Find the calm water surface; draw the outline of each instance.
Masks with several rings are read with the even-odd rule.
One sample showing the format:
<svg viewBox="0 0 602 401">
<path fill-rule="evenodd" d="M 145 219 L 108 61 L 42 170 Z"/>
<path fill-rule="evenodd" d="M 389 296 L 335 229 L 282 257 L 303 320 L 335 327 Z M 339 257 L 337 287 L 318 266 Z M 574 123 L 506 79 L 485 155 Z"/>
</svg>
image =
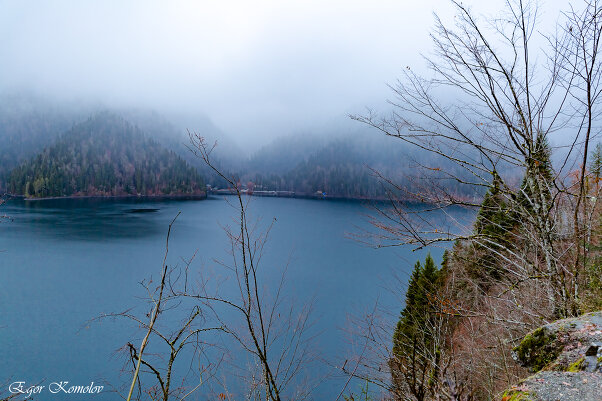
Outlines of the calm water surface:
<svg viewBox="0 0 602 401">
<path fill-rule="evenodd" d="M 159 272 L 165 247 L 165 236 L 169 222 L 181 211 L 172 233 L 169 263 L 176 263 L 199 250 L 192 267 L 214 268 L 213 258 L 228 260 L 228 242 L 221 226 L 234 223 L 235 211 L 223 198 L 211 198 L 204 201 L 173 201 L 155 202 L 104 200 L 56 200 L 36 202 L 11 201 L 0 209 L 0 213 L 11 216 L 0 223 L 0 353 L 0 385 L 19 380 L 29 384 L 65 381 L 76 384 L 102 383 L 106 381 L 117 386 L 127 382 L 127 376 L 119 374 L 125 360 L 119 350 L 129 341 L 139 345 L 140 332 L 120 320 L 106 320 L 98 324 L 87 324 L 88 320 L 108 312 L 116 312 L 139 304 L 144 294 L 140 281 Z M 315 345 L 320 354 L 333 362 L 339 361 L 350 351 L 342 329 L 348 325 L 348 316 L 369 309 L 376 299 L 395 310 L 400 309 L 403 289 L 395 295 L 386 288 L 394 274 L 407 277 L 415 260 L 424 258 L 426 251 L 414 252 L 407 248 L 371 249 L 351 239 L 347 235 L 368 227 L 365 216 L 371 210 L 359 202 L 327 201 L 273 198 L 252 198 L 250 212 L 267 224 L 274 216 L 276 220 L 266 251 L 265 266 L 281 266 L 289 261 L 287 295 L 301 302 L 314 299 L 314 330 L 320 333 Z M 322 383 L 313 394 L 312 399 L 334 399 L 342 384 L 341 379 L 333 378 Z M 46 391 L 39 400 L 74 400 L 91 398 L 50 394 Z M 120 397 L 105 390 L 93 399 L 112 400 Z M 436 259 L 440 259 L 442 249 L 430 249 Z M 194 399 L 208 399 L 201 388 Z M 276 277 L 266 277 L 266 286 L 275 284 Z M 134 209 L 158 209 L 147 213 L 134 213 Z"/>
</svg>

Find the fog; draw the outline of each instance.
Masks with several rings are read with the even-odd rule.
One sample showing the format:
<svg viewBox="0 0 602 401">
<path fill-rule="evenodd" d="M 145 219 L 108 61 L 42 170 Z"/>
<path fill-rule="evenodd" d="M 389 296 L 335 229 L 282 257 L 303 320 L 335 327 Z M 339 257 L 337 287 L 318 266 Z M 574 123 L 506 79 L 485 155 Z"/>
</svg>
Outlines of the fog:
<svg viewBox="0 0 602 401">
<path fill-rule="evenodd" d="M 425 68 L 420 53 L 430 53 L 429 31 L 433 25 L 433 11 L 449 22 L 453 17 L 450 2 L 442 0 L 405 1 L 205 1 L 105 1 L 101 2 L 57 1 L 0 1 L 0 57 L 1 61 L 0 91 L 15 92 L 26 90 L 64 100 L 83 99 L 120 107 L 143 107 L 174 115 L 203 115 L 242 145 L 261 144 L 276 136 L 315 130 L 343 123 L 348 113 L 362 112 L 365 107 L 384 108 L 391 93 L 387 83 L 394 83 L 406 65 L 419 72 Z M 542 7 L 544 19 L 555 20 L 564 1 L 548 1 Z M 497 0 L 484 5 L 474 1 L 474 11 L 493 16 L 503 5 Z"/>
</svg>

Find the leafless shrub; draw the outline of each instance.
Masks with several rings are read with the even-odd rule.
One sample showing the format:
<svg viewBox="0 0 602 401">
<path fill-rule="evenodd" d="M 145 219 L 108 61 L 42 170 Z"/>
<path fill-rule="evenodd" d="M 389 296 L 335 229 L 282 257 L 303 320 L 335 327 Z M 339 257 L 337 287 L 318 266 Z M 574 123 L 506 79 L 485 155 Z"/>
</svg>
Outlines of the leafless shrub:
<svg viewBox="0 0 602 401">
<path fill-rule="evenodd" d="M 250 221 L 247 214 L 248 200 L 244 199 L 235 179 L 227 176 L 214 165 L 211 158 L 212 147 L 208 146 L 200 134 L 190 133 L 190 150 L 236 191 L 234 208 L 239 212 L 234 227 L 224 227 L 230 242 L 231 263 L 220 263 L 220 266 L 231 274 L 235 282 L 236 296 L 228 297 L 208 290 L 206 283 L 182 295 L 198 300 L 206 307 L 214 312 L 214 318 L 219 321 L 225 331 L 253 360 L 246 373 L 240 376 L 248 385 L 247 399 L 257 399 L 280 400 L 284 398 L 303 399 L 309 395 L 319 378 L 307 379 L 306 371 L 316 358 L 312 345 L 313 338 L 310 334 L 311 324 L 311 305 L 298 306 L 286 302 L 285 274 L 286 270 L 280 271 L 282 275 L 278 286 L 268 291 L 262 282 L 261 262 L 265 246 L 274 220 L 265 231 L 261 231 L 258 223 Z M 237 313 L 240 319 L 233 323 L 227 322 L 220 312 L 224 306 Z"/>
</svg>

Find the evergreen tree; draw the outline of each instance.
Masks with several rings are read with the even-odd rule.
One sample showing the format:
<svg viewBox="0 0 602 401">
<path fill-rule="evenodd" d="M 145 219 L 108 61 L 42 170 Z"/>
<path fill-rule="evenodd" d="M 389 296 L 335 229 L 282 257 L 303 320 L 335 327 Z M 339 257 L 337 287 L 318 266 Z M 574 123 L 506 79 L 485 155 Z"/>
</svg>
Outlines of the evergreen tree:
<svg viewBox="0 0 602 401">
<path fill-rule="evenodd" d="M 424 400 L 430 390 L 432 392 L 433 378 L 438 374 L 439 356 L 438 332 L 436 328 L 441 322 L 441 315 L 437 313 L 434 300 L 437 294 L 440 283 L 440 273 L 429 253 L 426 258 L 423 267 L 419 261 L 415 264 L 406 294 L 406 305 L 402 311 L 393 336 L 393 356 L 390 362 L 393 382 L 399 393 L 407 390 L 418 400 Z"/>
<path fill-rule="evenodd" d="M 602 143 L 598 142 L 592 154 L 592 160 L 590 165 L 590 169 L 593 176 L 596 184 L 600 181 L 600 177 L 602 172 Z"/>
<path fill-rule="evenodd" d="M 550 149 L 545 135 L 541 133 L 535 139 L 533 156 L 527 163 L 526 171 L 519 189 L 516 194 L 510 192 L 506 189 L 501 188 L 501 179 L 495 170 L 491 185 L 484 198 L 476 218 L 474 227 L 475 241 L 471 242 L 468 250 L 470 254 L 466 261 L 466 271 L 484 288 L 488 287 L 492 282 L 502 278 L 503 270 L 500 264 L 499 253 L 503 253 L 506 247 L 512 247 L 512 232 L 525 224 L 541 221 L 543 215 L 548 213 L 543 209 L 551 204 L 551 184 L 554 178 L 550 158 Z"/>
<path fill-rule="evenodd" d="M 513 230 L 516 225 L 516 215 L 513 213 L 506 195 L 501 188 L 501 180 L 496 171 L 494 171 L 491 186 L 485 195 L 478 212 L 474 226 L 474 230 L 476 241 L 472 243 L 473 252 L 479 256 L 472 259 L 472 263 L 468 266 L 467 270 L 473 278 L 479 278 L 484 283 L 491 277 L 496 279 L 500 279 L 500 269 L 497 267 L 499 259 L 496 254 L 509 244 L 510 238 L 509 233 Z"/>
<path fill-rule="evenodd" d="M 525 215 L 536 213 L 541 213 L 538 209 L 544 206 L 544 203 L 549 205 L 551 198 L 551 185 L 553 181 L 553 171 L 550 158 L 551 151 L 546 136 L 540 132 L 537 136 L 536 140 L 534 144 L 535 148 L 531 159 L 527 161 L 527 168 L 517 197 L 523 217 L 528 217 Z"/>
</svg>

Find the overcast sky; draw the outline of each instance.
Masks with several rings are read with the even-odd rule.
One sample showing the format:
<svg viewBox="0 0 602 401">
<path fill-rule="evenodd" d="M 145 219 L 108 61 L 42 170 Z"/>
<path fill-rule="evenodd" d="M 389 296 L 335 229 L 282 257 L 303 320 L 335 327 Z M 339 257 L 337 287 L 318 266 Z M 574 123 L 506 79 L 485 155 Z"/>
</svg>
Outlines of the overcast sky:
<svg viewBox="0 0 602 401">
<path fill-rule="evenodd" d="M 0 1 L 0 89 L 11 91 L 25 89 L 66 98 L 98 99 L 109 104 L 155 108 L 159 110 L 206 114 L 220 128 L 235 137 L 256 138 L 301 131 L 336 122 L 348 113 L 361 112 L 365 106 L 381 107 L 390 93 L 385 84 L 394 82 L 403 67 L 424 68 L 419 54 L 431 51 L 428 35 L 433 25 L 433 11 L 437 12 L 444 20 L 452 20 L 450 3 L 446 0 L 282 1 L 75 1 Z M 493 15 L 502 2 L 498 0 L 477 2 L 470 0 L 464 4 L 474 3 L 475 10 Z M 556 8 L 564 1 L 550 0 L 542 10 L 556 19 Z"/>
</svg>

